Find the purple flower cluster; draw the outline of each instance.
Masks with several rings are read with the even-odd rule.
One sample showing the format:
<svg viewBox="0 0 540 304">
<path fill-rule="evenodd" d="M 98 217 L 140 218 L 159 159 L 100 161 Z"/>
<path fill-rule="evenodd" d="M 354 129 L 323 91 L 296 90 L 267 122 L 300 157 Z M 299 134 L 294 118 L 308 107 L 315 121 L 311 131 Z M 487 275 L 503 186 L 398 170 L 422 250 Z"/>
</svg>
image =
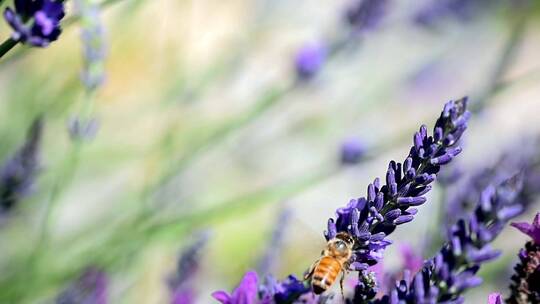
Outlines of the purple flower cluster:
<svg viewBox="0 0 540 304">
<path fill-rule="evenodd" d="M 408 156 L 403 163 L 390 162 L 386 176 L 386 182 L 383 186 L 378 178 L 368 186 L 367 197 L 351 200 L 347 207 L 337 209 L 337 218 L 328 220 L 328 230 L 324 233 L 327 240 L 334 238 L 338 232 L 347 232 L 355 238 L 355 244 L 351 268 L 358 271 L 365 270 L 370 266 L 376 264 L 381 258 L 383 249 L 391 243 L 386 237 L 394 231 L 396 226 L 412 221 L 417 211 L 416 206 L 422 205 L 426 201 L 425 194 L 431 190 L 431 184 L 435 179 L 440 167 L 450 162 L 462 150 L 457 145 L 461 136 L 465 130 L 470 113 L 466 110 L 467 100 L 464 98 L 457 101 L 451 101 L 446 104 L 434 127 L 433 135 L 429 137 L 426 126 L 422 126 L 419 131 L 415 133 L 413 140 L 414 144 L 410 151 Z"/>
<path fill-rule="evenodd" d="M 8 7 L 4 12 L 4 17 L 14 31 L 12 37 L 15 41 L 19 41 L 37 47 L 45 47 L 58 38 L 61 32 L 60 21 L 65 16 L 63 1 L 43 0 L 14 0 L 15 10 Z"/>
<path fill-rule="evenodd" d="M 386 8 L 388 4 L 389 0 L 353 0 L 346 9 L 345 14 L 345 19 L 349 26 L 356 32 L 361 32 L 366 30 L 370 30 L 378 26 L 386 12 Z"/>
<path fill-rule="evenodd" d="M 359 281 L 355 289 L 354 303 L 361 303 L 373 298 L 377 292 L 377 283 L 374 274 L 368 270 L 368 266 L 375 265 L 381 259 L 384 248 L 392 243 L 385 238 L 393 232 L 397 225 L 411 221 L 416 213 L 415 206 L 423 204 L 426 200 L 424 196 L 431 188 L 429 184 L 433 182 L 442 165 L 449 163 L 461 150 L 457 145 L 464 131 L 470 114 L 467 110 L 467 99 L 462 99 L 446 103 L 439 118 L 435 124 L 432 137 L 427 134 L 427 127 L 423 126 L 414 135 L 414 144 L 403 164 L 391 161 L 386 176 L 386 184 L 381 186 L 378 179 L 368 186 L 367 198 L 353 199 L 347 207 L 338 209 L 336 220 L 330 218 L 325 236 L 327 240 L 334 238 L 338 232 L 346 232 L 355 238 L 351 268 L 360 272 Z M 324 297 L 314 296 L 307 284 L 292 276 L 281 282 L 269 277 L 264 285 L 259 288 L 257 274 L 249 271 L 240 284 L 231 294 L 221 291 L 212 295 L 223 304 L 246 303 L 291 303 L 300 299 L 307 303 L 324 303 Z"/>
<path fill-rule="evenodd" d="M 532 223 L 512 223 L 511 225 L 530 237 L 531 241 L 526 243 L 525 248 L 521 249 L 518 255 L 520 261 L 515 267 L 515 274 L 511 277 L 512 282 L 510 286 L 511 293 L 506 303 L 513 304 L 540 303 L 540 213 L 537 213 Z"/>
<path fill-rule="evenodd" d="M 251 271 L 246 273 L 242 280 L 235 290 L 230 294 L 224 291 L 217 291 L 211 294 L 214 298 L 223 304 L 250 304 L 257 303 L 258 295 L 258 277 L 256 272 Z"/>
<path fill-rule="evenodd" d="M 200 267 L 200 257 L 205 246 L 208 241 L 209 233 L 203 232 L 196 236 L 196 240 L 186 249 L 181 254 L 178 260 L 176 271 L 174 275 L 169 279 L 168 283 L 171 294 L 171 304 L 185 304 L 194 303 L 195 293 L 194 284 L 193 280 Z"/>
<path fill-rule="evenodd" d="M 494 184 L 498 184 L 514 175 L 520 171 L 524 179 L 522 189 L 519 194 L 525 208 L 528 208 L 533 200 L 540 192 L 538 185 L 540 182 L 540 156 L 537 152 L 540 146 L 535 140 L 528 139 L 525 143 L 521 144 L 521 151 L 517 154 L 513 145 L 493 166 L 477 171 L 467 178 L 462 178 L 460 182 L 451 186 L 448 190 L 452 195 L 448 198 L 446 203 L 445 222 L 446 226 L 450 226 L 458 219 L 472 210 L 475 206 L 481 195 L 481 190 L 490 185 Z"/>
<path fill-rule="evenodd" d="M 26 142 L 10 159 L 6 161 L 0 169 L 0 215 L 11 210 L 24 196 L 28 195 L 35 180 L 39 166 L 39 161 L 38 157 L 42 131 L 42 121 L 39 117 L 33 123 L 27 134 Z"/>
<path fill-rule="evenodd" d="M 394 303 L 463 303 L 462 293 L 466 290 L 482 283 L 482 281 L 476 274 L 482 264 L 499 256 L 500 252 L 491 248 L 490 244 L 498 235 L 510 219 L 520 214 L 523 210 L 522 202 L 518 199 L 521 188 L 521 181 L 519 177 L 513 177 L 497 187 L 489 186 L 485 188 L 474 212 L 464 219 L 460 219 L 452 228 L 447 241 L 435 257 L 425 262 L 422 270 L 411 278 L 407 273 L 389 294 L 374 302 L 379 304 Z"/>
<path fill-rule="evenodd" d="M 56 304 L 108 304 L 108 277 L 103 271 L 96 268 L 88 268 L 78 279 L 58 296 L 56 300 Z"/>
<path fill-rule="evenodd" d="M 291 303 L 295 300 L 303 297 L 304 296 L 309 296 L 304 301 L 304 303 L 310 300 L 314 301 L 318 298 L 311 293 L 310 287 L 305 285 L 304 282 L 298 279 L 295 276 L 291 275 L 282 281 L 278 281 L 271 276 L 267 276 L 264 284 L 259 289 L 260 296 L 262 304 L 270 304 L 274 303 L 279 304 Z"/>
<path fill-rule="evenodd" d="M 276 280 L 271 276 L 267 276 L 264 284 L 259 285 L 259 279 L 257 273 L 253 271 L 249 271 L 244 276 L 240 283 L 230 294 L 224 291 L 218 291 L 211 294 L 215 299 L 224 304 L 253 304 L 257 303 L 264 304 L 270 304 L 274 303 L 278 304 L 293 303 L 295 300 L 302 299 L 302 303 L 317 303 L 318 298 L 310 293 L 310 288 L 301 281 L 292 275 L 280 282 Z"/>
</svg>

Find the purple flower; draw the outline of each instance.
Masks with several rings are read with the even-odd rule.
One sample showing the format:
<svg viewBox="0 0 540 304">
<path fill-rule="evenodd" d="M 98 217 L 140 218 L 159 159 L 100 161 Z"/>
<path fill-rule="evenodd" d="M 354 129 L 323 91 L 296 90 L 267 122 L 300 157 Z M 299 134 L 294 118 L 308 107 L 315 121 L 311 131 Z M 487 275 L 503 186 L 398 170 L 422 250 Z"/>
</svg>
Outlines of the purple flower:
<svg viewBox="0 0 540 304">
<path fill-rule="evenodd" d="M 462 179 L 459 183 L 452 185 L 448 192 L 452 194 L 446 202 L 445 225 L 450 226 L 458 219 L 469 212 L 475 207 L 476 203 L 481 197 L 483 189 L 490 185 L 498 184 L 521 171 L 523 183 L 519 195 L 525 209 L 529 207 L 536 197 L 540 192 L 540 188 L 537 186 L 540 181 L 540 158 L 537 152 L 540 145 L 529 139 L 526 143 L 521 145 L 520 153 L 517 154 L 513 145 L 493 166 L 479 170 L 466 179 Z"/>
<path fill-rule="evenodd" d="M 514 268 L 515 272 L 511 279 L 512 281 L 510 287 L 511 293 L 506 303 L 513 304 L 540 303 L 540 244 L 537 239 L 540 235 L 540 213 L 537 213 L 532 224 L 524 223 L 513 223 L 512 225 L 524 233 L 530 236 L 532 240 L 526 243 L 524 248 L 521 249 L 518 255 L 520 261 Z"/>
<path fill-rule="evenodd" d="M 96 268 L 88 268 L 76 281 L 59 295 L 56 300 L 56 304 L 108 304 L 107 295 L 108 279 L 106 274 L 102 271 Z"/>
<path fill-rule="evenodd" d="M 11 37 L 15 40 L 38 47 L 45 47 L 58 38 L 61 32 L 60 21 L 64 16 L 64 5 L 62 1 L 42 0 L 15 0 L 15 11 L 8 7 L 4 12 L 4 17 L 14 31 Z"/>
<path fill-rule="evenodd" d="M 169 280 L 169 288 L 171 291 L 171 304 L 189 304 L 195 302 L 195 292 L 193 284 L 193 280 L 200 267 L 200 257 L 209 237 L 208 232 L 203 232 L 197 235 L 195 240 L 188 248 L 183 251 L 178 260 L 176 272 Z"/>
<path fill-rule="evenodd" d="M 324 235 L 327 240 L 334 238 L 338 232 L 347 232 L 355 238 L 355 242 L 351 268 L 358 271 L 366 269 L 379 261 L 385 248 L 392 243 L 385 238 L 394 231 L 397 226 L 412 221 L 417 211 L 416 206 L 421 205 L 426 201 L 425 194 L 431 190 L 431 184 L 442 166 L 448 163 L 461 152 L 461 148 L 457 146 L 459 140 L 466 128 L 466 123 L 470 114 L 466 109 L 467 101 L 466 98 L 456 101 L 451 101 L 446 104 L 434 127 L 433 135 L 428 136 L 427 127 L 423 125 L 413 138 L 413 145 L 408 156 L 403 163 L 390 162 L 386 173 L 385 184 L 381 185 L 380 179 L 375 179 L 373 183 L 368 185 L 366 197 L 351 200 L 347 206 L 337 210 L 337 218 L 328 220 L 328 228 Z"/>
<path fill-rule="evenodd" d="M 33 123 L 27 135 L 26 142 L 9 160 L 4 163 L 0 169 L 0 214 L 10 211 L 22 198 L 28 195 L 35 180 L 39 167 L 39 159 L 38 157 L 42 131 L 42 120 L 38 118 Z"/>
<path fill-rule="evenodd" d="M 360 32 L 373 29 L 378 26 L 385 14 L 389 0 L 352 0 L 347 8 L 345 12 L 345 19 L 349 26 L 356 32 Z"/>
<path fill-rule="evenodd" d="M 295 57 L 295 67 L 297 74 L 300 79 L 307 80 L 313 78 L 318 72 L 322 67 L 325 61 L 327 52 L 326 48 L 322 43 L 314 42 L 315 43 L 306 44 L 299 49 Z"/>
<path fill-rule="evenodd" d="M 256 273 L 257 272 L 249 271 L 245 275 L 240 283 L 234 291 L 230 294 L 224 291 L 217 291 L 211 294 L 215 299 L 224 304 L 252 304 L 257 303 L 258 287 L 258 277 Z"/>
<path fill-rule="evenodd" d="M 538 213 L 537 213 L 532 223 L 530 224 L 525 222 L 515 223 L 511 223 L 511 225 L 519 230 L 523 233 L 531 237 L 534 243 L 540 245 L 540 212 Z"/>
<path fill-rule="evenodd" d="M 345 165 L 356 164 L 360 162 L 365 155 L 366 151 L 366 145 L 360 140 L 356 138 L 349 138 L 342 142 L 340 151 L 341 153 L 341 163 Z"/>
<path fill-rule="evenodd" d="M 475 210 L 465 218 L 461 219 L 453 225 L 446 242 L 435 257 L 425 262 L 420 272 L 410 278 L 407 271 L 402 281 L 396 282 L 396 286 L 384 297 L 374 302 L 379 304 L 394 303 L 463 303 L 462 293 L 466 290 L 479 285 L 483 282 L 476 274 L 482 264 L 498 257 L 500 252 L 491 248 L 490 244 L 503 229 L 510 218 L 519 214 L 519 212 L 513 212 L 511 217 L 504 211 L 510 209 L 523 210 L 523 203 L 519 198 L 522 182 L 517 176 L 496 187 L 489 186 L 484 190 L 482 199 L 478 201 Z"/>
<path fill-rule="evenodd" d="M 503 301 L 501 295 L 498 293 L 491 293 L 488 297 L 488 304 L 503 304 Z"/>
</svg>

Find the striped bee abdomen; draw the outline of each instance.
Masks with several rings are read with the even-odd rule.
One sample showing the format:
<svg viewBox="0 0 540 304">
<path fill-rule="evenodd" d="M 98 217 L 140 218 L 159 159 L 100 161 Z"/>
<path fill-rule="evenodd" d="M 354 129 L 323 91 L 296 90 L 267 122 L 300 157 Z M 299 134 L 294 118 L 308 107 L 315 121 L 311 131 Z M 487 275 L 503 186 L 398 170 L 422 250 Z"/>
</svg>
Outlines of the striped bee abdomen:
<svg viewBox="0 0 540 304">
<path fill-rule="evenodd" d="M 314 294 L 320 294 L 324 292 L 330 288 L 335 281 L 340 272 L 342 268 L 342 264 L 336 259 L 332 257 L 324 256 L 318 263 L 314 270 L 311 283 Z"/>
</svg>

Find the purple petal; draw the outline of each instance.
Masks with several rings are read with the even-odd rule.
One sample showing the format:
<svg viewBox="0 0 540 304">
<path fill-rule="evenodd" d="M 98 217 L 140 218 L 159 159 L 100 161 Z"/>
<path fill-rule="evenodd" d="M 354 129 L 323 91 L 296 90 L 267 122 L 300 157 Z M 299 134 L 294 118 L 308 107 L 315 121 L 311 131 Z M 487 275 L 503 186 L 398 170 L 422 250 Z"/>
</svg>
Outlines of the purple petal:
<svg viewBox="0 0 540 304">
<path fill-rule="evenodd" d="M 224 291 L 217 291 L 213 293 L 212 292 L 211 296 L 223 304 L 232 304 L 230 295 L 229 295 Z"/>
</svg>

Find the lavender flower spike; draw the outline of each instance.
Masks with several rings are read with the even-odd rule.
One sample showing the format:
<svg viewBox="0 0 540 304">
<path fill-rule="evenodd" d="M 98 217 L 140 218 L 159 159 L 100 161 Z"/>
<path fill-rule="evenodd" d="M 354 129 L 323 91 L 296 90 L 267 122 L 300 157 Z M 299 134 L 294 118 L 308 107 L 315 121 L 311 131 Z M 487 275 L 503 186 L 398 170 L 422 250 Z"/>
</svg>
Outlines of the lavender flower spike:
<svg viewBox="0 0 540 304">
<path fill-rule="evenodd" d="M 386 12 L 386 8 L 388 4 L 389 0 L 352 0 L 345 12 L 345 17 L 346 21 L 351 28 L 355 32 L 360 32 L 373 29 L 379 25 L 384 16 Z"/>
<path fill-rule="evenodd" d="M 209 233 L 205 232 L 202 232 L 195 237 L 195 241 L 186 249 L 181 254 L 178 260 L 176 272 L 168 281 L 171 294 L 171 304 L 184 304 L 195 303 L 195 292 L 193 280 L 200 267 L 200 257 L 209 237 Z"/>
<path fill-rule="evenodd" d="M 515 266 L 515 273 L 512 277 L 512 283 L 510 287 L 511 293 L 506 303 L 513 304 L 540 303 L 540 216 L 540 211 L 535 217 L 532 224 L 524 223 L 513 223 L 512 225 L 533 239 L 525 244 L 525 248 L 521 249 L 518 255 L 521 262 Z"/>
<path fill-rule="evenodd" d="M 28 132 L 25 144 L 0 168 L 0 215 L 11 210 L 25 196 L 29 193 L 36 177 L 39 165 L 38 156 L 42 130 L 42 121 L 40 117 L 33 122 Z"/>
<path fill-rule="evenodd" d="M 84 304 L 88 303 L 97 304 L 108 304 L 107 295 L 108 279 L 106 274 L 102 271 L 96 268 L 88 268 L 78 279 L 58 296 L 56 300 L 56 304 Z"/>
<path fill-rule="evenodd" d="M 390 162 L 387 171 L 384 186 L 378 178 L 367 187 L 367 196 L 351 200 L 347 206 L 337 210 L 337 218 L 328 220 L 328 229 L 325 235 L 327 240 L 334 238 L 338 232 L 347 232 L 355 238 L 355 242 L 352 265 L 353 270 L 364 270 L 378 262 L 382 256 L 382 252 L 391 242 L 385 238 L 394 231 L 396 226 L 412 221 L 418 209 L 412 208 L 426 202 L 424 195 L 431 190 L 431 184 L 442 166 L 448 163 L 461 151 L 458 142 L 466 127 L 466 123 L 470 115 L 466 108 L 468 99 L 464 98 L 457 101 L 451 101 L 446 104 L 434 127 L 433 135 L 429 136 L 426 126 L 422 126 L 413 138 L 413 144 L 408 156 L 403 163 Z"/>
<path fill-rule="evenodd" d="M 46 47 L 53 41 L 57 40 L 61 32 L 60 21 L 65 16 L 63 1 L 43 0 L 14 0 L 15 10 L 8 7 L 4 12 L 4 18 L 14 31 L 12 37 L 15 41 L 19 41 L 23 43 L 38 47 Z"/>
<path fill-rule="evenodd" d="M 466 218 L 460 220 L 454 224 L 446 242 L 435 257 L 425 262 L 423 268 L 411 279 L 406 276 L 384 297 L 371 303 L 380 304 L 415 303 L 463 303 L 462 293 L 466 290 L 482 283 L 482 281 L 476 274 L 482 264 L 499 256 L 500 252 L 491 248 L 490 244 L 502 230 L 510 218 L 500 211 L 510 208 L 517 210 L 523 210 L 523 202 L 519 199 L 522 183 L 518 177 L 513 177 L 497 187 L 488 186 L 484 191 L 483 199 L 478 201 L 475 211 Z M 518 213 L 513 213 L 514 217 Z"/>
<path fill-rule="evenodd" d="M 100 19 L 101 10 L 99 5 L 94 0 L 76 0 L 75 3 L 78 13 L 81 18 L 81 37 L 83 49 L 84 64 L 84 68 L 81 75 L 82 82 L 88 91 L 94 91 L 104 83 L 105 79 L 105 58 L 107 53 L 106 49 L 105 32 Z"/>
</svg>

